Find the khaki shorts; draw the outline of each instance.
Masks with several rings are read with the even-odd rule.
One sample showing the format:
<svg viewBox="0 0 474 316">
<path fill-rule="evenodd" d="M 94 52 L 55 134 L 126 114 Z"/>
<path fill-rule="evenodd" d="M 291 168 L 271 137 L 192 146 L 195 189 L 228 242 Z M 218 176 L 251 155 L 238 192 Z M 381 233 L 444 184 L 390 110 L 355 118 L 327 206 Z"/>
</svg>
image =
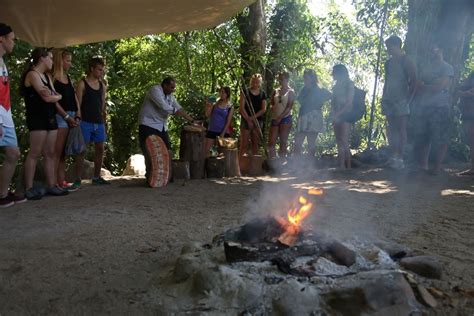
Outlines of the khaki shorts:
<svg viewBox="0 0 474 316">
<path fill-rule="evenodd" d="M 421 109 L 414 115 L 410 118 L 414 133 L 415 140 L 422 143 L 431 142 L 441 144 L 449 143 L 451 135 L 452 115 L 450 107 L 431 107 L 427 108 Z"/>
<path fill-rule="evenodd" d="M 386 116 L 403 116 L 408 115 L 410 114 L 410 110 L 409 105 L 407 100 L 394 101 L 390 100 L 382 100 L 382 113 Z"/>
</svg>

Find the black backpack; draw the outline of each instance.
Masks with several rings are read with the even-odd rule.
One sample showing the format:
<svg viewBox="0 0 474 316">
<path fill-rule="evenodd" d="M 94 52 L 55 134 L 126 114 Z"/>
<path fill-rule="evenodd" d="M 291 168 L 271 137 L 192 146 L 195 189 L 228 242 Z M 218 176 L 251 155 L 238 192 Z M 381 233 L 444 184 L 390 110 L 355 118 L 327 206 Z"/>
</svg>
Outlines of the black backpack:
<svg viewBox="0 0 474 316">
<path fill-rule="evenodd" d="M 363 90 L 356 87 L 354 87 L 354 93 L 353 102 L 352 115 L 354 122 L 358 121 L 365 115 L 366 111 L 366 91 Z"/>
</svg>

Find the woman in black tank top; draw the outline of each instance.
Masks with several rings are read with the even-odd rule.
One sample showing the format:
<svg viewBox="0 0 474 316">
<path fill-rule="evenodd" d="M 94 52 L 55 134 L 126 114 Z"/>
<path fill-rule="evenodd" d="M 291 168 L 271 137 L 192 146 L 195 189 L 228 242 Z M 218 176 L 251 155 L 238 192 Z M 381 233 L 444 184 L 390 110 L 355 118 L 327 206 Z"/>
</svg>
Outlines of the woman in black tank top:
<svg viewBox="0 0 474 316">
<path fill-rule="evenodd" d="M 37 160 L 42 154 L 44 157 L 44 168 L 47 184 L 47 193 L 51 195 L 64 195 L 69 192 L 60 189 L 55 185 L 54 172 L 55 145 L 57 133 L 57 125 L 55 116 L 56 112 L 56 104 L 62 97 L 54 89 L 51 78 L 48 74 L 52 67 L 52 54 L 45 49 L 41 48 L 37 48 L 33 50 L 31 58 L 32 62 L 22 76 L 20 91 L 25 100 L 26 108 L 27 125 L 30 132 L 29 134 L 30 148 L 25 161 L 25 194 L 26 198 L 31 200 L 40 199 L 43 194 L 42 190 L 33 188 L 33 180 L 35 172 Z"/>
<path fill-rule="evenodd" d="M 55 49 L 53 52 L 53 73 L 54 87 L 57 92 L 62 95 L 62 99 L 58 102 L 60 106 L 56 115 L 56 120 L 58 124 L 58 130 L 56 143 L 55 171 L 56 175 L 56 179 L 58 186 L 69 191 L 74 191 L 78 188 L 65 182 L 65 147 L 70 128 L 75 127 L 80 123 L 81 115 L 76 96 L 74 87 L 67 72 L 71 68 L 72 53 L 64 49 Z"/>
</svg>

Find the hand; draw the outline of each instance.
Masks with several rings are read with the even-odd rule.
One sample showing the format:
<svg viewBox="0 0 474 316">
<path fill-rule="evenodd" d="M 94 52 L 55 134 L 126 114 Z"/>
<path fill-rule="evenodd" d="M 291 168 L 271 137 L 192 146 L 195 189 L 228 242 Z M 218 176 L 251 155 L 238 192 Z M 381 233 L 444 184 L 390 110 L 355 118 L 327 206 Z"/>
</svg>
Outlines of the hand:
<svg viewBox="0 0 474 316">
<path fill-rule="evenodd" d="M 253 129 L 254 127 L 254 125 L 251 119 L 248 119 L 247 122 L 249 129 Z"/>
<path fill-rule="evenodd" d="M 222 132 L 220 135 L 221 138 L 224 138 L 225 136 L 225 132 Z"/>
<path fill-rule="evenodd" d="M 77 116 L 74 118 L 77 125 L 79 125 L 81 120 L 82 120 L 80 116 Z"/>
<path fill-rule="evenodd" d="M 77 126 L 77 122 L 76 121 L 73 117 L 70 117 L 66 120 L 67 122 L 70 127 L 74 127 Z"/>
</svg>

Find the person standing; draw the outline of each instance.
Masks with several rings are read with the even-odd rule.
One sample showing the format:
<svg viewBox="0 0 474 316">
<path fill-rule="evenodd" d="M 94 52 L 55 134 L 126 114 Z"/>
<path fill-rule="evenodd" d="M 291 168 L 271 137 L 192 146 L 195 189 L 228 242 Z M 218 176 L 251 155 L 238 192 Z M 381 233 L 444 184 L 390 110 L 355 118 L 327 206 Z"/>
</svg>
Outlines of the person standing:
<svg viewBox="0 0 474 316">
<path fill-rule="evenodd" d="M 349 139 L 351 126 L 354 121 L 352 110 L 355 90 L 354 84 L 350 77 L 346 65 L 338 64 L 333 67 L 332 74 L 333 78 L 336 82 L 333 89 L 331 104 L 331 113 L 336 141 L 337 142 L 339 166 L 340 170 L 351 169 L 351 155 L 349 143 Z"/>
<path fill-rule="evenodd" d="M 260 137 L 259 127 L 262 132 L 263 130 L 267 105 L 266 96 L 265 92 L 261 89 L 262 81 L 262 76 L 259 74 L 252 74 L 250 81 L 250 87 L 244 90 L 243 91 L 240 96 L 240 108 L 239 110 L 242 117 L 240 130 L 241 134 L 240 141 L 240 157 L 247 153 L 248 149 L 248 141 L 250 136 L 251 142 L 252 155 L 258 155 L 258 148 Z M 260 127 L 255 126 L 256 123 L 252 115 L 255 115 L 256 120 L 258 123 Z"/>
<path fill-rule="evenodd" d="M 58 102 L 59 106 L 57 111 L 56 118 L 58 125 L 58 130 L 56 144 L 56 162 L 55 167 L 57 183 L 60 187 L 69 191 L 78 190 L 73 184 L 72 186 L 65 181 L 65 147 L 70 128 L 77 126 L 80 122 L 81 118 L 81 114 L 78 105 L 77 97 L 71 80 L 67 72 L 70 68 L 72 64 L 72 53 L 64 49 L 55 49 L 53 52 L 53 74 L 54 88 L 63 98 Z"/>
<path fill-rule="evenodd" d="M 89 60 L 87 76 L 79 82 L 76 91 L 77 99 L 82 117 L 80 124 L 85 143 L 94 143 L 95 156 L 94 161 L 94 175 L 92 179 L 92 184 L 103 185 L 107 185 L 111 183 L 100 176 L 105 151 L 104 146 L 106 139 L 105 122 L 106 86 L 103 81 L 103 77 L 105 72 L 105 62 L 103 58 L 99 57 L 93 57 Z M 81 178 L 84 158 L 84 154 L 80 154 L 77 160 L 77 175 L 78 179 L 72 184 L 78 188 L 81 184 Z"/>
<path fill-rule="evenodd" d="M 0 23 L 0 112 L 0 148 L 4 148 L 5 156 L 2 167 L 0 171 L 0 208 L 5 208 L 13 205 L 16 203 L 26 202 L 25 196 L 17 196 L 9 190 L 11 180 L 14 174 L 17 162 L 20 157 L 20 152 L 18 146 L 14 123 L 12 118 L 10 98 L 10 81 L 8 71 L 5 63 L 3 59 L 3 55 L 12 53 L 15 43 L 15 35 L 11 27 L 3 23 Z"/>
<path fill-rule="evenodd" d="M 294 90 L 289 85 L 289 72 L 283 72 L 279 74 L 278 78 L 280 86 L 272 93 L 270 104 L 271 108 L 271 123 L 268 146 L 269 148 L 269 158 L 276 158 L 276 150 L 275 148 L 278 137 L 279 139 L 279 158 L 286 157 L 287 153 L 288 139 L 292 123 L 292 117 L 291 112 L 294 102 L 296 96 Z"/>
<path fill-rule="evenodd" d="M 181 106 L 177 101 L 173 94 L 176 88 L 176 81 L 173 77 L 167 76 L 160 85 L 154 85 L 147 93 L 145 97 L 139 113 L 139 141 L 140 147 L 145 157 L 146 173 L 147 181 L 153 172 L 151 159 L 146 148 L 146 138 L 152 135 L 157 135 L 163 140 L 169 152 L 171 151 L 171 145 L 168 133 L 168 119 L 170 115 L 177 115 L 182 117 L 191 122 L 195 121 Z M 171 152 L 169 155 L 171 161 Z"/>
<path fill-rule="evenodd" d="M 230 136 L 229 129 L 231 125 L 233 113 L 233 108 L 230 102 L 231 88 L 226 86 L 227 87 L 222 87 L 219 91 L 220 97 L 218 101 L 214 104 L 208 101 L 206 102 L 205 111 L 205 115 L 210 118 L 209 124 L 205 138 L 204 143 L 204 156 L 209 157 L 211 148 L 216 141 L 217 137 L 226 137 Z"/>
<path fill-rule="evenodd" d="M 409 104 L 415 91 L 416 83 L 416 68 L 414 62 L 402 51 L 402 41 L 398 36 L 392 35 L 385 42 L 386 48 L 390 57 L 385 63 L 385 82 L 383 90 L 382 103 L 382 113 L 387 117 L 387 133 L 392 155 L 388 162 L 388 166 L 395 169 L 402 169 L 405 167 L 403 159 L 404 149 L 407 139 L 407 124 L 410 111 Z"/>
<path fill-rule="evenodd" d="M 43 194 L 42 190 L 33 186 L 34 177 L 38 158 L 42 155 L 44 158 L 44 168 L 47 184 L 46 194 L 58 196 L 67 195 L 68 191 L 63 190 L 56 185 L 54 169 L 55 163 L 55 146 L 58 126 L 56 121 L 57 103 L 63 97 L 56 93 L 49 73 L 52 68 L 52 53 L 44 48 L 35 48 L 31 54 L 31 60 L 26 70 L 21 77 L 20 93 L 23 97 L 25 101 L 26 113 L 26 124 L 29 131 L 29 138 L 30 148 L 25 161 L 25 196 L 31 200 L 37 200 L 42 198 Z"/>
<path fill-rule="evenodd" d="M 423 68 L 420 76 L 421 80 L 417 84 L 416 88 L 417 92 L 416 114 L 414 117 L 416 126 L 415 135 L 416 139 L 415 146 L 421 170 L 429 171 L 429 160 L 430 150 L 432 146 L 435 154 L 435 163 L 431 171 L 432 174 L 438 174 L 441 170 L 443 161 L 447 150 L 450 137 L 451 119 L 450 96 L 449 91 L 454 73 L 453 67 L 444 61 L 443 51 L 439 44 L 434 44 L 431 49 L 431 58 L 430 63 Z"/>
<path fill-rule="evenodd" d="M 324 130 L 324 125 L 322 111 L 323 104 L 331 98 L 331 94 L 328 90 L 319 87 L 316 72 L 312 69 L 306 69 L 304 72 L 304 86 L 298 95 L 297 99 L 300 104 L 300 109 L 298 119 L 296 135 L 295 134 L 294 154 L 301 155 L 302 147 L 305 138 L 307 139 L 308 145 L 308 154 L 310 158 L 314 158 L 316 151 L 316 141 L 318 134 Z"/>
</svg>

